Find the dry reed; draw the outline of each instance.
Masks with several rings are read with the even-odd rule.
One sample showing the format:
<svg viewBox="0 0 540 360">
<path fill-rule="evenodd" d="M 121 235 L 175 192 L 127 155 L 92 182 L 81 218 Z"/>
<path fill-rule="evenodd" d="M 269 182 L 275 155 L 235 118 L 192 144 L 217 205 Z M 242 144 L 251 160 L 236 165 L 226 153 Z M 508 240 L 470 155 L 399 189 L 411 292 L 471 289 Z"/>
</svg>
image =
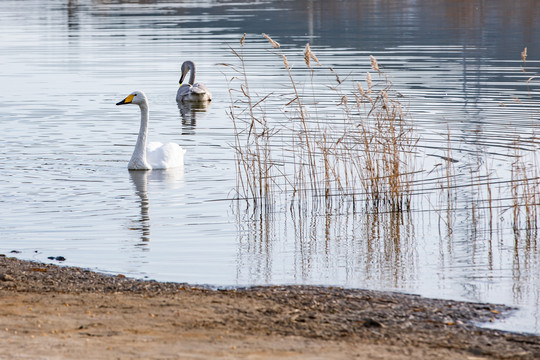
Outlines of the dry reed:
<svg viewBox="0 0 540 360">
<path fill-rule="evenodd" d="M 307 43 L 303 53 L 304 62 L 310 74 L 312 90 L 319 79 L 331 74 L 335 77 L 335 85 L 329 85 L 325 95 L 333 95 L 335 110 L 339 110 L 341 117 L 336 121 L 327 117 L 332 113 L 318 107 L 319 101 L 314 90 L 307 96 L 305 90 L 306 84 L 298 81 L 301 71 L 294 71 L 280 45 L 267 34 L 262 34 L 272 46 L 274 55 L 280 57 L 288 80 L 288 88 L 292 96 L 284 103 L 279 104 L 280 95 L 268 94 L 255 98 L 249 86 L 245 59 L 243 55 L 246 37 L 242 38 L 240 51 L 230 48 L 240 64 L 230 65 L 238 74 L 230 78 L 230 83 L 237 85 L 230 88 L 231 104 L 229 114 L 234 123 L 237 166 L 237 192 L 239 197 L 258 204 L 276 202 L 276 198 L 285 193 L 304 200 L 323 199 L 330 202 L 333 197 L 348 197 L 365 200 L 376 207 L 384 207 L 393 211 L 407 209 L 410 205 L 410 183 L 415 170 L 414 153 L 418 139 L 408 118 L 407 112 L 399 101 L 390 83 L 374 57 L 370 57 L 371 66 L 379 75 L 378 83 L 372 80 L 371 73 L 366 74 L 366 92 L 360 83 L 341 78 L 333 68 L 324 68 Z M 269 107 L 280 108 L 287 121 L 271 121 L 265 111 L 267 102 Z M 319 65 L 316 69 L 312 67 L 313 62 Z"/>
</svg>

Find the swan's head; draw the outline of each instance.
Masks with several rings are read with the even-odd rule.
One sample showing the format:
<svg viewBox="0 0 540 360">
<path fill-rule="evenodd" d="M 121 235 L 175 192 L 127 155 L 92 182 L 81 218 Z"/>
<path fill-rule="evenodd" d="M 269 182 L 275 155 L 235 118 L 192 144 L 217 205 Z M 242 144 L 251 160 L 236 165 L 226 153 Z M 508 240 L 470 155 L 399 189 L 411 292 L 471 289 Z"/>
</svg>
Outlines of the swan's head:
<svg viewBox="0 0 540 360">
<path fill-rule="evenodd" d="M 179 84 L 182 85 L 182 83 L 185 77 L 189 71 L 195 72 L 195 66 L 193 62 L 188 60 L 183 63 L 181 67 L 181 77 L 179 81 Z"/>
<path fill-rule="evenodd" d="M 147 103 L 147 99 L 145 94 L 141 91 L 134 91 L 123 100 L 115 104 L 118 105 L 131 104 L 135 104 L 140 105 L 144 103 Z"/>
</svg>

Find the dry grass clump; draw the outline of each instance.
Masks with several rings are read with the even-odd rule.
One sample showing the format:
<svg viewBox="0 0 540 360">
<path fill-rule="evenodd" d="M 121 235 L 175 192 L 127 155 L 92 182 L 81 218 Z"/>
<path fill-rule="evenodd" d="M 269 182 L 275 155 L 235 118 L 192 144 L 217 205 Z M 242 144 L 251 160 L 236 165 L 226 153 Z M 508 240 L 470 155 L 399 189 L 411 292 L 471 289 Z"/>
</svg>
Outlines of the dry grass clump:
<svg viewBox="0 0 540 360">
<path fill-rule="evenodd" d="M 368 71 L 364 81 L 343 80 L 334 69 L 323 66 L 307 44 L 303 53 L 305 67 L 294 68 L 278 43 L 268 35 L 263 34 L 273 48 L 269 52 L 280 59 L 288 80 L 282 93 L 266 93 L 261 95 L 249 87 L 248 65 L 243 54 L 246 44 L 244 35 L 240 43 L 240 49 L 231 49 L 238 61 L 237 65 L 223 64 L 236 73 L 228 78 L 231 98 L 229 113 L 234 125 L 237 172 L 237 189 L 238 197 L 257 204 L 273 204 L 284 194 L 304 200 L 329 201 L 337 197 L 349 197 L 354 200 L 364 200 L 369 204 L 394 211 L 408 209 L 410 205 L 411 183 L 416 170 L 414 156 L 418 139 L 408 118 L 407 112 L 375 58 L 370 56 L 371 68 L 378 73 L 375 81 Z M 327 83 L 323 102 L 313 88 Z M 307 83 L 296 80 L 308 77 Z M 327 84 L 329 76 L 335 80 Z M 273 113 L 268 117 L 268 108 Z M 279 109 L 281 116 L 275 116 Z"/>
<path fill-rule="evenodd" d="M 531 156 L 526 156 L 520 152 L 518 144 L 514 148 L 514 160 L 511 165 L 511 181 L 510 185 L 512 217 L 513 228 L 516 233 L 521 230 L 532 231 L 538 229 L 539 212 L 538 207 L 540 204 L 540 175 L 538 172 L 538 163 L 536 153 L 528 154 Z"/>
</svg>

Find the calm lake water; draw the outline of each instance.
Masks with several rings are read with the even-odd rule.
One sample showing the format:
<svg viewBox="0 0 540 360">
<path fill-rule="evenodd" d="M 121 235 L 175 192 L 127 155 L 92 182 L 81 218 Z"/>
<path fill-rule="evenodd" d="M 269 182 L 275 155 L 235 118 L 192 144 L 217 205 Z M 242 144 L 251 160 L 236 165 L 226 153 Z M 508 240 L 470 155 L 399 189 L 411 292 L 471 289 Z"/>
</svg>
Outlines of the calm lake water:
<svg viewBox="0 0 540 360">
<path fill-rule="evenodd" d="M 319 284 L 409 292 L 433 297 L 502 303 L 520 307 L 513 318 L 490 326 L 510 330 L 540 333 L 540 266 L 537 197 L 526 198 L 519 193 L 535 194 L 540 100 L 537 79 L 527 80 L 539 74 L 540 8 L 532 1 L 272 1 L 23 1 L 0 1 L 0 49 L 0 116 L 3 126 L 0 160 L 0 252 L 23 258 L 58 263 L 48 257 L 64 256 L 66 264 L 142 278 L 223 286 L 270 284 Z M 302 51 L 308 41 L 321 63 L 354 80 L 362 80 L 371 69 L 369 54 L 376 57 L 408 108 L 419 138 L 416 156 L 419 172 L 410 212 L 353 211 L 347 202 L 333 204 L 331 211 L 296 211 L 281 205 L 266 213 L 256 213 L 235 200 L 236 170 L 233 124 L 227 113 L 231 104 L 227 79 L 231 71 L 219 63 L 238 63 L 229 46 L 239 49 L 242 33 L 247 33 L 244 55 L 249 68 L 251 90 L 261 93 L 279 91 L 289 82 L 281 60 L 272 53 L 263 31 L 279 42 L 295 68 L 304 68 Z M 139 129 L 138 107 L 114 105 L 135 90 L 145 90 L 150 102 L 150 140 L 177 142 L 187 150 L 184 171 L 128 172 L 127 166 Z M 178 108 L 175 100 L 181 62 L 191 58 L 198 66 L 197 78 L 212 90 L 214 99 L 208 109 Z M 327 86 L 315 86 L 313 91 L 327 116 L 336 118 Z M 279 119 L 283 108 L 266 108 L 268 115 Z M 451 169 L 452 191 L 442 190 Z M 516 182 L 518 168 L 531 172 Z M 519 54 L 528 46 L 526 64 Z M 304 70 L 298 81 L 309 80 Z M 454 164 L 444 160 L 451 154 Z"/>
</svg>

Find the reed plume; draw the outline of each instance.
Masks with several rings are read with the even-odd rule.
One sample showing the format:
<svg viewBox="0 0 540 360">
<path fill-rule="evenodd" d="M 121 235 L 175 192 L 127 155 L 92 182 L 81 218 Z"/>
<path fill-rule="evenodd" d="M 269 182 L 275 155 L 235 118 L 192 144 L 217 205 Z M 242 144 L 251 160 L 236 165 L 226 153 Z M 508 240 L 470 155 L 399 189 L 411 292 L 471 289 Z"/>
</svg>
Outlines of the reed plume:
<svg viewBox="0 0 540 360">
<path fill-rule="evenodd" d="M 374 56 L 370 55 L 371 66 L 373 70 L 378 72 L 380 74 L 381 72 L 379 68 L 378 62 L 377 61 Z"/>
<path fill-rule="evenodd" d="M 264 33 L 261 34 L 269 41 L 273 48 L 280 48 L 280 44 L 272 39 L 271 37 Z"/>
</svg>

